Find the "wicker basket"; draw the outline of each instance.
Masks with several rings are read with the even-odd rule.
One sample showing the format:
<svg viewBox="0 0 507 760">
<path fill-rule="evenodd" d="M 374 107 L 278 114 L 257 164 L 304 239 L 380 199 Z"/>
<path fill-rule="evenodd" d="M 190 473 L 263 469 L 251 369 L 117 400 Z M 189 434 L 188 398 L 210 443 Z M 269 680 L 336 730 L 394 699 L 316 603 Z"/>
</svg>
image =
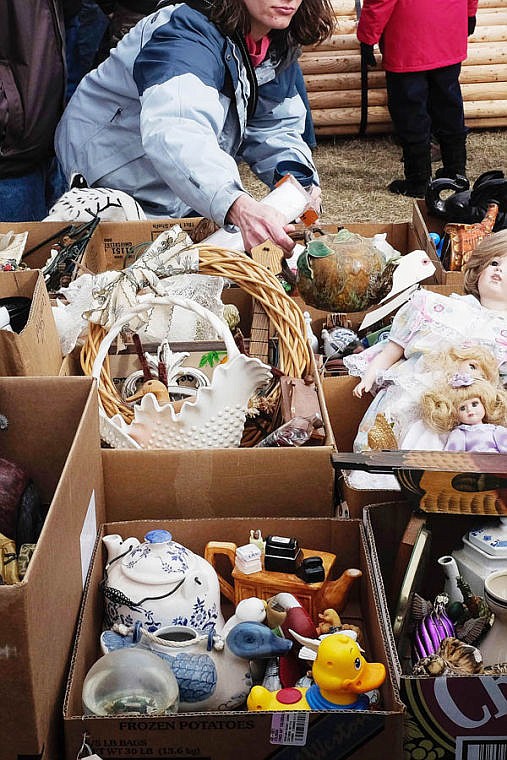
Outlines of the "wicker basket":
<svg viewBox="0 0 507 760">
<path fill-rule="evenodd" d="M 199 252 L 199 273 L 227 278 L 239 286 L 260 303 L 277 335 L 279 344 L 279 370 L 284 374 L 294 377 L 302 377 L 310 371 L 310 356 L 306 337 L 304 317 L 298 305 L 287 294 L 278 280 L 270 270 L 246 256 L 223 248 L 195 246 Z M 107 356 L 101 368 L 98 390 L 102 407 L 110 418 L 119 412 L 128 424 L 133 418 L 133 411 L 122 399 L 111 377 Z M 93 366 L 106 332 L 100 325 L 90 323 L 87 337 L 81 352 L 81 365 L 85 374 L 91 376 L 93 371 Z M 245 432 L 242 446 L 253 446 L 267 430 L 262 431 L 255 428 Z M 272 401 L 278 400 L 279 390 L 278 384 L 271 394 Z"/>
</svg>

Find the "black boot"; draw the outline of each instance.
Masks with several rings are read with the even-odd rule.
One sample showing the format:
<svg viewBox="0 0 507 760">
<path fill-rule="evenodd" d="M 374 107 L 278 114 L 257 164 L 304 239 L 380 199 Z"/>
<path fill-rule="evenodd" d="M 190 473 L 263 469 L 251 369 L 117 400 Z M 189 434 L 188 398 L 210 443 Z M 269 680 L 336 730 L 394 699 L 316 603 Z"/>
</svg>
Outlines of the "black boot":
<svg viewBox="0 0 507 760">
<path fill-rule="evenodd" d="M 431 177 L 431 152 L 429 143 L 425 144 L 407 145 L 403 146 L 403 156 L 405 180 L 395 180 L 389 184 L 388 189 L 391 193 L 420 198 L 424 197 L 427 185 Z"/>
<path fill-rule="evenodd" d="M 439 138 L 440 142 L 441 156 L 443 165 L 436 173 L 436 178 L 444 177 L 454 179 L 458 176 L 462 177 L 466 177 L 466 135 L 458 134 L 454 135 L 448 135 Z"/>
</svg>

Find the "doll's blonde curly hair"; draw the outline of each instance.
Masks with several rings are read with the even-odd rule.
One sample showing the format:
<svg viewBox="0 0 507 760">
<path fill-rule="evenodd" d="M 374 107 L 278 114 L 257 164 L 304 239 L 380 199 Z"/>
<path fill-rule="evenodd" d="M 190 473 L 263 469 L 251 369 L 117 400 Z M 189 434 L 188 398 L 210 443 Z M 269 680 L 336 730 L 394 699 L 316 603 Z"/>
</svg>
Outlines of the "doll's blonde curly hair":
<svg viewBox="0 0 507 760">
<path fill-rule="evenodd" d="M 483 422 L 507 426 L 507 393 L 496 385 L 482 378 L 475 378 L 473 382 L 469 385 L 454 388 L 449 381 L 440 383 L 436 388 L 423 394 L 420 401 L 422 419 L 430 427 L 440 433 L 445 433 L 450 431 L 460 423 L 458 415 L 459 405 L 473 398 L 479 398 L 486 412 Z"/>
<path fill-rule="evenodd" d="M 467 371 L 475 377 L 482 377 L 490 382 L 498 385 L 500 384 L 499 365 L 498 360 L 488 348 L 479 345 L 467 346 L 454 346 L 447 350 L 440 352 L 427 355 L 425 362 L 432 369 L 437 368 L 442 370 L 446 377 L 449 377 L 458 370 L 459 365 L 465 362 L 476 365 L 477 369 L 475 371 L 471 366 Z"/>
</svg>

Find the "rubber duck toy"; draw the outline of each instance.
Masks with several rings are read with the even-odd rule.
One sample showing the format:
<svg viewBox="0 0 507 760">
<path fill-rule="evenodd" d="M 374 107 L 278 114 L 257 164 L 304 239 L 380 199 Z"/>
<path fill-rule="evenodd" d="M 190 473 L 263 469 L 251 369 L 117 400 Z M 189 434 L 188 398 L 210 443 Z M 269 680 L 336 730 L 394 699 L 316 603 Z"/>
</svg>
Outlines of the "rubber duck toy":
<svg viewBox="0 0 507 760">
<path fill-rule="evenodd" d="M 247 700 L 248 711 L 303 710 L 338 710 L 342 709 L 365 710 L 369 708 L 369 699 L 366 692 L 379 688 L 386 678 L 385 666 L 381 663 L 370 663 L 366 662 L 356 641 L 349 636 L 341 633 L 331 634 L 325 637 L 322 641 L 305 639 L 292 631 L 294 638 L 317 653 L 312 669 L 314 683 L 309 687 L 291 687 L 272 692 L 261 686 L 253 686 Z"/>
</svg>

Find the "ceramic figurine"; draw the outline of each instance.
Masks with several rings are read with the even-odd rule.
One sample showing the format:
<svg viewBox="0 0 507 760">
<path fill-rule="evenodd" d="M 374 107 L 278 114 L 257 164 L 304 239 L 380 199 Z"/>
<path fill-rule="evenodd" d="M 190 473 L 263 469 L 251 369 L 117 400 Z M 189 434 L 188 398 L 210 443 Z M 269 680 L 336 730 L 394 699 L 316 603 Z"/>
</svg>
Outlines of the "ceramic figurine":
<svg viewBox="0 0 507 760">
<path fill-rule="evenodd" d="M 249 400 L 257 389 L 266 384 L 271 377 L 270 368 L 258 359 L 241 354 L 225 322 L 210 311 L 187 299 L 171 295 L 171 297 L 146 300 L 126 313 L 113 325 L 102 342 L 93 366 L 92 375 L 98 379 L 102 370 L 102 366 L 110 346 L 121 330 L 135 315 L 143 313 L 152 306 L 174 305 L 193 310 L 199 315 L 207 317 L 225 343 L 228 357 L 227 363 L 216 366 L 210 386 L 198 388 L 194 399 L 184 401 L 180 411 L 176 413 L 171 404 L 160 405 L 152 394 L 145 395 L 139 405 L 134 406 L 134 420 L 128 425 L 121 415 L 117 414 L 110 418 L 100 409 L 101 433 L 104 440 L 115 448 L 176 449 L 238 448 L 243 434 Z"/>
<path fill-rule="evenodd" d="M 437 561 L 443 572 L 445 577 L 444 593 L 446 593 L 450 603 L 456 602 L 463 602 L 463 595 L 458 585 L 459 573 L 458 567 L 454 558 L 448 554 L 439 558 Z"/>
<path fill-rule="evenodd" d="M 507 453 L 507 428 L 503 424 L 507 419 L 507 393 L 498 386 L 482 378 L 477 378 L 467 373 L 455 373 L 448 381 L 423 394 L 421 401 L 422 417 L 423 421 L 438 432 L 449 434 L 443 450 L 451 451 Z"/>
<path fill-rule="evenodd" d="M 179 711 L 219 711 L 236 709 L 244 702 L 252 686 L 250 660 L 267 659 L 285 654 L 292 646 L 291 642 L 276 635 L 266 626 L 258 622 L 244 621 L 231 626 L 225 637 L 212 631 L 205 633 L 188 626 L 167 626 L 152 634 L 137 624 L 133 628 L 116 627 L 121 632 L 107 631 L 101 635 L 101 646 L 104 652 L 126 647 L 139 647 L 153 651 L 169 664 L 178 682 L 180 698 Z"/>
<path fill-rule="evenodd" d="M 295 644 L 286 655 L 280 658 L 279 665 L 279 677 L 283 687 L 294 686 L 300 677 L 304 674 L 306 667 L 298 657 L 300 645 L 293 637 L 293 631 L 304 637 L 315 638 L 317 634 L 315 625 L 311 617 L 298 600 L 293 594 L 282 592 L 267 600 L 267 617 L 268 625 L 276 624 L 275 630 L 279 631 L 281 635 Z"/>
<path fill-rule="evenodd" d="M 457 563 L 461 578 L 468 584 L 470 592 L 480 596 L 484 594 L 484 580 L 492 572 L 502 569 L 507 569 L 507 517 L 503 516 L 496 520 L 486 518 L 482 524 L 476 525 L 462 537 L 463 547 L 453 551 L 453 556 Z"/>
<path fill-rule="evenodd" d="M 317 626 L 317 633 L 319 637 L 331 633 L 337 633 L 345 631 L 351 631 L 356 635 L 356 640 L 361 647 L 364 645 L 364 641 L 361 629 L 357 626 L 352 624 L 343 624 L 340 617 L 336 611 L 330 608 L 329 608 L 320 613 L 319 614 L 319 623 Z"/>
<path fill-rule="evenodd" d="M 474 675 L 483 673 L 483 661 L 481 653 L 476 647 L 466 644 L 455 637 L 446 637 L 440 644 L 434 653 L 418 660 L 412 671 L 413 675 L 443 676 L 452 675 Z"/>
<path fill-rule="evenodd" d="M 107 535 L 102 539 L 108 550 L 108 561 L 105 569 L 102 587 L 105 598 L 106 624 L 110 627 L 117 622 L 132 626 L 137 620 L 150 632 L 167 625 L 186 625 L 202 631 L 216 629 L 220 631 L 224 625 L 224 619 L 221 612 L 219 580 L 216 571 L 204 558 L 197 555 L 173 540 L 170 532 L 163 530 L 154 530 L 147 533 L 142 544 L 135 538 L 122 539 L 118 534 Z"/>
<path fill-rule="evenodd" d="M 378 688 L 385 681 L 386 669 L 382 663 L 370 663 L 366 662 L 356 641 L 344 634 L 331 634 L 319 642 L 299 637 L 297 633 L 292 633 L 300 642 L 316 650 L 316 657 L 312 669 L 314 684 L 309 687 L 293 687 L 271 692 L 261 686 L 253 686 L 247 700 L 247 706 L 250 711 L 297 710 L 335 710 L 344 709 L 363 710 L 368 709 L 369 700 L 365 692 Z"/>
</svg>

